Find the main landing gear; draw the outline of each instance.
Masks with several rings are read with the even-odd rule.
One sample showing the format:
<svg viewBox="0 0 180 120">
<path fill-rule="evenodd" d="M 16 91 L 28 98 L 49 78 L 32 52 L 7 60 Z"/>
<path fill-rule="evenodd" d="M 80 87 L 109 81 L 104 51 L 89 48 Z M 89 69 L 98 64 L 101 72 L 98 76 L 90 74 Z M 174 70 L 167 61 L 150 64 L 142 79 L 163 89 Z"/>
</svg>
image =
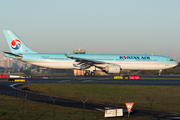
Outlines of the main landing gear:
<svg viewBox="0 0 180 120">
<path fill-rule="evenodd" d="M 95 72 L 85 71 L 85 74 L 83 75 L 88 76 L 95 76 Z"/>
</svg>

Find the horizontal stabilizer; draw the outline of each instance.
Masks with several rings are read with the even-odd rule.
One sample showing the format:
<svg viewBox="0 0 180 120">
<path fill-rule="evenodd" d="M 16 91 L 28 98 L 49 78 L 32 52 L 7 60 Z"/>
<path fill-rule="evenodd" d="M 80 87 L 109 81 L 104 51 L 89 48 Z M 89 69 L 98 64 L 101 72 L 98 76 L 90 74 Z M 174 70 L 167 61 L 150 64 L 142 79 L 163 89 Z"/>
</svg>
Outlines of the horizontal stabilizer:
<svg viewBox="0 0 180 120">
<path fill-rule="evenodd" d="M 9 52 L 2 51 L 6 54 L 12 55 L 19 59 L 22 59 L 23 57 L 23 55 L 21 54 L 16 54 Z"/>
</svg>

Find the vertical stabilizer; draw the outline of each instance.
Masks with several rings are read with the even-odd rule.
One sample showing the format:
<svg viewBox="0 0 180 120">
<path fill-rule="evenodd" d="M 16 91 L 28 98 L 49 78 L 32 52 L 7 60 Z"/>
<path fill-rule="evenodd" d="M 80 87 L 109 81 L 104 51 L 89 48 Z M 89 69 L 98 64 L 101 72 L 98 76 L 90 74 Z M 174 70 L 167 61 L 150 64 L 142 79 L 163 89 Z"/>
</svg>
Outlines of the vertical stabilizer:
<svg viewBox="0 0 180 120">
<path fill-rule="evenodd" d="M 3 30 L 5 36 L 9 46 L 12 53 L 37 53 L 33 51 L 26 46 L 23 42 L 13 31 L 9 30 Z"/>
</svg>

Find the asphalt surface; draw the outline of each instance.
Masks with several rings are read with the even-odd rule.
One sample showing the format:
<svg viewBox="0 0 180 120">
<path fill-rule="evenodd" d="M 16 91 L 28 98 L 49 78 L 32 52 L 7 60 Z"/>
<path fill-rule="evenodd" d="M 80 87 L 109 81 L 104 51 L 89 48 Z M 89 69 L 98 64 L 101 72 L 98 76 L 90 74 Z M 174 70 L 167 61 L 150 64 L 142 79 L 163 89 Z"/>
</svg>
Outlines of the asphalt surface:
<svg viewBox="0 0 180 120">
<path fill-rule="evenodd" d="M 57 79 L 53 79 L 45 77 L 40 79 L 26 79 L 26 82 L 20 83 L 4 81 L 0 81 L 0 94 L 19 98 L 22 96 L 26 96 L 27 94 L 26 100 L 34 101 L 43 103 L 52 104 L 53 104 L 52 100 L 50 96 L 32 92 L 17 89 L 15 86 L 32 83 L 68 83 L 95 84 L 116 84 L 120 85 L 123 84 L 144 85 L 179 85 L 180 87 L 180 76 L 141 76 L 141 80 L 130 80 L 114 79 L 110 77 L 98 77 L 100 76 L 92 77 L 68 77 L 68 78 L 63 76 Z M 79 100 L 75 100 L 63 98 L 58 97 L 55 102 L 55 105 L 59 105 L 67 107 L 82 108 L 83 108 L 83 102 Z M 85 108 L 91 110 L 105 111 L 107 109 L 112 109 L 116 107 L 114 105 L 110 105 L 98 103 L 88 102 L 88 100 L 85 104 Z M 157 111 L 153 111 L 153 118 L 169 120 L 172 119 L 172 120 L 176 120 L 180 119 L 180 114 L 176 114 L 172 113 Z M 151 111 L 149 110 L 133 108 L 131 114 L 131 115 L 138 116 L 151 117 Z M 123 108 L 124 114 L 127 115 L 127 109 L 123 106 L 118 106 L 118 108 Z M 56 98 L 54 97 L 52 96 L 52 98 Z"/>
<path fill-rule="evenodd" d="M 32 79 L 30 78 L 26 79 L 26 83 L 63 83 L 63 82 L 67 83 L 71 83 L 94 84 L 109 84 L 126 85 L 167 85 L 180 86 L 180 76 L 143 76 L 139 77 L 142 79 L 135 79 L 137 80 L 131 79 L 114 79 L 114 77 L 112 76 L 104 76 L 86 77 L 83 76 L 79 77 L 69 77 L 64 76 L 60 77 L 57 77 L 56 79 L 52 77 L 40 77 L 36 79 Z"/>
</svg>

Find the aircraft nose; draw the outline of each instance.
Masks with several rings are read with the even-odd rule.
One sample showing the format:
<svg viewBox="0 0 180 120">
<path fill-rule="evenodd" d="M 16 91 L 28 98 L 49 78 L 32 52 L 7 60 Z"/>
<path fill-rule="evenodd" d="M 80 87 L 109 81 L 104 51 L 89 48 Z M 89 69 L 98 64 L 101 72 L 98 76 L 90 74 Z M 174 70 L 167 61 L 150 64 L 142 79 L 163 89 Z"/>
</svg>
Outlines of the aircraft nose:
<svg viewBox="0 0 180 120">
<path fill-rule="evenodd" d="M 178 62 L 176 62 L 176 67 L 178 64 Z"/>
<path fill-rule="evenodd" d="M 174 67 L 176 67 L 178 64 L 179 63 L 175 61 Z"/>
</svg>

